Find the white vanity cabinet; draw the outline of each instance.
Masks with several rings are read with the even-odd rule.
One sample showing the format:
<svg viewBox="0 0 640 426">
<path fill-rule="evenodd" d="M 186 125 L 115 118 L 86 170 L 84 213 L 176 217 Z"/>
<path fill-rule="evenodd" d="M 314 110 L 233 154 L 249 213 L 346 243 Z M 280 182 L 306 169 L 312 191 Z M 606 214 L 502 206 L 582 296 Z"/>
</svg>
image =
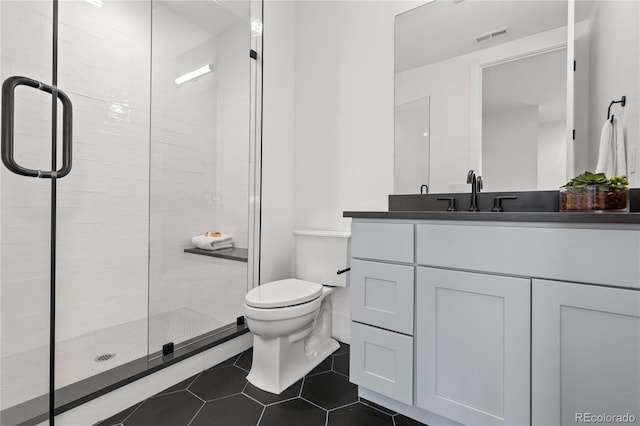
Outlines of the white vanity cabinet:
<svg viewBox="0 0 640 426">
<path fill-rule="evenodd" d="M 640 421 L 640 224 L 546 223 L 456 220 L 393 220 L 354 218 L 352 231 L 351 312 L 352 319 L 351 378 L 364 397 L 423 422 L 436 425 L 507 425 L 559 426 L 597 422 L 602 417 L 600 424 Z"/>
<path fill-rule="evenodd" d="M 530 279 L 419 267 L 417 271 L 416 316 L 416 406 L 467 425 L 529 425 L 530 341 Z"/>
<path fill-rule="evenodd" d="M 635 290 L 594 286 L 534 279 L 532 297 L 532 424 L 537 426 L 572 425 L 588 423 L 613 424 L 640 422 L 640 292 Z M 605 415 L 634 417 L 636 422 L 612 417 L 607 419 Z M 601 421 L 589 421 L 586 416 L 603 416 Z"/>
</svg>

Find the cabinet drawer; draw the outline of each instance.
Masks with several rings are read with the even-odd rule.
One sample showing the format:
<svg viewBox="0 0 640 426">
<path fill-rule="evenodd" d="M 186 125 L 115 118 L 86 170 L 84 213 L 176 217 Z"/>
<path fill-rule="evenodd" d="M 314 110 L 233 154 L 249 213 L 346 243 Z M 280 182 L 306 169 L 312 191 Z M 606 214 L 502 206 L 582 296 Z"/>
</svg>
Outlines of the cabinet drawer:
<svg viewBox="0 0 640 426">
<path fill-rule="evenodd" d="M 400 262 L 413 263 L 414 259 L 414 249 L 413 224 L 401 223 L 371 223 L 353 222 L 351 228 L 351 255 L 353 257 Z"/>
<path fill-rule="evenodd" d="M 358 260 L 353 259 L 351 263 L 351 289 L 350 293 L 351 303 L 351 319 L 360 322 L 407 334 L 413 335 L 414 291 L 414 267 L 410 266 L 381 263 Z"/>
<path fill-rule="evenodd" d="M 416 249 L 417 263 L 421 265 L 470 270 L 504 274 L 627 287 L 640 287 L 640 269 L 638 262 L 640 255 L 640 231 L 628 229 L 592 229 L 532 226 L 496 224 L 434 224 L 418 224 L 416 228 Z M 610 250 L 591 249 L 605 247 Z"/>
<path fill-rule="evenodd" d="M 350 373 L 350 380 L 354 383 L 409 405 L 413 403 L 413 338 L 400 334 L 353 322 L 351 326 Z"/>
</svg>

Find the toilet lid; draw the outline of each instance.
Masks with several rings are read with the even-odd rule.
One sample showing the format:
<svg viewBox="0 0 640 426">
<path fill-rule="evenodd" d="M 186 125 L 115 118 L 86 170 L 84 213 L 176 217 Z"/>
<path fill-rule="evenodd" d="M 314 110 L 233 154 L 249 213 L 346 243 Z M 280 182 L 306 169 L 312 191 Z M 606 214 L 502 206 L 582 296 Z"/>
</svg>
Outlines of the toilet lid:
<svg viewBox="0 0 640 426">
<path fill-rule="evenodd" d="M 311 301 L 321 296 L 323 289 L 321 284 L 295 279 L 285 279 L 264 284 L 257 287 L 248 292 L 245 297 L 246 304 L 252 307 L 259 308 L 276 308 L 297 305 Z"/>
</svg>

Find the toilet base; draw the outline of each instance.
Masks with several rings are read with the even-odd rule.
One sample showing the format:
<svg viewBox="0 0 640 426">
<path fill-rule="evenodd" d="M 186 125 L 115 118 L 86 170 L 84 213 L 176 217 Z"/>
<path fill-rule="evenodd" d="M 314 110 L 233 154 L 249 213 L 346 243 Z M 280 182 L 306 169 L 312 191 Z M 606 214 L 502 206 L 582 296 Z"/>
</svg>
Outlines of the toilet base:
<svg viewBox="0 0 640 426">
<path fill-rule="evenodd" d="M 251 384 L 260 389 L 275 394 L 280 394 L 315 368 L 339 347 L 339 343 L 334 338 L 329 338 L 314 347 L 311 352 L 306 353 L 306 338 L 291 343 L 289 337 L 282 337 L 265 339 L 254 334 L 253 364 L 247 379 Z"/>
</svg>

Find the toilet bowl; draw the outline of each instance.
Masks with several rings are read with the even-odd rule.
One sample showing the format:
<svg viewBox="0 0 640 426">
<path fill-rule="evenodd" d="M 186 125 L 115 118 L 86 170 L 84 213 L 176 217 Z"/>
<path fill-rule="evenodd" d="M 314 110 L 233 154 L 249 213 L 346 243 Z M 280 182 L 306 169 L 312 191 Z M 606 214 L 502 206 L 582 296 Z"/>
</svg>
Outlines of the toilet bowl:
<svg viewBox="0 0 640 426">
<path fill-rule="evenodd" d="M 244 309 L 247 325 L 254 335 L 253 362 L 247 380 L 258 388 L 278 395 L 308 373 L 339 347 L 338 342 L 332 338 L 332 312 L 331 295 L 336 287 L 346 287 L 345 276 L 336 276 L 336 271 L 348 264 L 348 243 L 349 233 L 330 231 L 296 231 L 296 278 L 275 281 L 260 285 L 246 294 Z M 336 244 L 335 238 L 343 240 Z"/>
<path fill-rule="evenodd" d="M 245 301 L 245 315 L 248 327 L 254 335 L 253 364 L 247 380 L 255 386 L 270 393 L 279 394 L 308 373 L 339 347 L 337 341 L 331 337 L 331 308 L 330 295 L 333 290 L 320 284 L 294 279 L 269 282 L 247 293 Z M 286 297 L 279 301 L 274 301 L 270 294 L 294 293 L 296 297 Z M 265 303 L 264 298 L 271 299 L 271 303 Z"/>
</svg>

